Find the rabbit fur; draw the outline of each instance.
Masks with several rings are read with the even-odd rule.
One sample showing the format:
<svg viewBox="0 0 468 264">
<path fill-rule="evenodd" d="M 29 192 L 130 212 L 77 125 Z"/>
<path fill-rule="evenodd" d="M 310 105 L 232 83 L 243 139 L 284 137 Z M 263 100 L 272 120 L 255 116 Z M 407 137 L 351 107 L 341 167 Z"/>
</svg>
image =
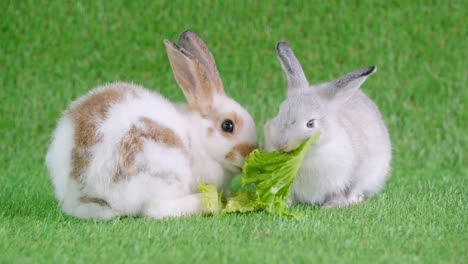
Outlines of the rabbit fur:
<svg viewBox="0 0 468 264">
<path fill-rule="evenodd" d="M 360 202 L 366 197 L 372 196 L 382 188 L 389 175 L 390 163 L 392 154 L 390 137 L 377 106 L 360 88 L 366 79 L 376 71 L 376 67 L 369 67 L 349 73 L 333 81 L 314 85 L 309 85 L 302 68 L 287 42 L 280 42 L 277 46 L 278 57 L 288 81 L 287 99 L 281 103 L 277 116 L 267 122 L 264 127 L 265 141 L 265 147 L 267 151 L 279 150 L 284 151 L 291 151 L 297 147 L 315 133 L 320 131 L 320 136 L 317 142 L 311 146 L 298 172 L 290 193 L 291 203 L 318 204 L 327 208 L 334 207 L 343 207 Z"/>
<path fill-rule="evenodd" d="M 155 219 L 203 213 L 202 195 L 196 190 L 199 183 L 213 184 L 219 189 L 225 188 L 233 176 L 241 170 L 245 156 L 257 146 L 255 125 L 249 113 L 238 103 L 226 95 L 213 57 L 203 40 L 190 30 L 180 34 L 179 45 L 166 39 L 164 43 L 175 78 L 186 98 L 188 104 L 174 104 L 159 94 L 134 84 L 124 83 L 111 83 L 95 89 L 70 104 L 61 117 L 55 130 L 46 157 L 46 163 L 55 191 L 55 195 L 61 209 L 64 213 L 78 218 L 108 220 L 118 216 L 141 216 Z"/>
</svg>

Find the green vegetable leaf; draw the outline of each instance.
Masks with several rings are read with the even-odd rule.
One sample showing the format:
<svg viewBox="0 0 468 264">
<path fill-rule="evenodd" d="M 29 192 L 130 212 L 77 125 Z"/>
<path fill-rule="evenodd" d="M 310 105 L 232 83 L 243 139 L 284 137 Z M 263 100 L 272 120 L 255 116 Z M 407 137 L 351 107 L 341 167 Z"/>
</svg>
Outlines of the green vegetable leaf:
<svg viewBox="0 0 468 264">
<path fill-rule="evenodd" d="M 288 207 L 289 193 L 291 186 L 306 154 L 309 147 L 319 139 L 319 131 L 296 149 L 291 152 L 287 153 L 275 151 L 273 152 L 263 152 L 259 150 L 254 150 L 245 160 L 243 171 L 244 175 L 241 179 L 243 187 L 249 184 L 255 184 L 256 202 L 260 208 L 272 213 L 283 215 L 290 215 L 287 209 Z"/>
<path fill-rule="evenodd" d="M 242 189 L 234 193 L 227 199 L 226 204 L 222 212 L 228 213 L 233 212 L 244 212 L 255 211 L 260 209 L 255 201 L 255 194 L 253 191 L 246 189 Z"/>
<path fill-rule="evenodd" d="M 199 192 L 202 194 L 202 200 L 203 212 L 206 214 L 214 214 L 220 212 L 223 207 L 223 205 L 221 200 L 223 196 L 222 192 L 218 194 L 217 190 L 215 185 L 209 184 L 199 184 L 198 187 Z"/>
<path fill-rule="evenodd" d="M 223 197 L 223 193 L 218 194 L 215 186 L 201 184 L 198 186 L 199 190 L 203 195 L 203 203 L 205 211 L 213 214 L 219 212 L 227 213 L 234 212 L 246 212 L 264 210 L 275 214 L 297 218 L 298 214 L 289 212 L 288 207 L 290 189 L 309 147 L 318 140 L 320 134 L 318 132 L 303 143 L 296 149 L 288 153 L 280 152 L 276 151 L 272 152 L 264 152 L 256 149 L 246 158 L 243 169 L 244 174 L 241 178 L 241 183 L 242 187 L 227 198 L 225 203 L 222 202 Z"/>
</svg>

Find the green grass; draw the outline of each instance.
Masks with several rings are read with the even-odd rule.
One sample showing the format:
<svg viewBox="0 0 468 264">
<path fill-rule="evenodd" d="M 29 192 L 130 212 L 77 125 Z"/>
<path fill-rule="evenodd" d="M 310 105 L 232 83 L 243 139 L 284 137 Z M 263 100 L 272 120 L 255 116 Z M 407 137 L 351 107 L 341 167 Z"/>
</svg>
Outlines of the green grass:
<svg viewBox="0 0 468 264">
<path fill-rule="evenodd" d="M 190 263 L 194 261 L 206 263 L 312 263 L 360 263 L 371 262 L 466 263 L 468 259 L 468 160 L 466 154 L 468 142 L 467 36 L 466 1 L 286 1 L 251 5 L 249 1 L 219 3 L 174 1 L 25 1 L 1 0 L 0 8 L 0 263 L 84 263 L 111 262 Z M 368 65 L 378 65 L 378 73 L 369 78 L 363 88 L 380 106 L 391 133 L 394 149 L 392 176 L 383 193 L 352 208 L 325 210 L 315 207 L 299 207 L 305 215 L 299 222 L 262 213 L 208 217 L 197 216 L 157 221 L 134 218 L 117 219 L 109 222 L 82 221 L 62 215 L 58 209 L 44 164 L 44 158 L 50 135 L 61 112 L 72 100 L 98 85 L 117 80 L 131 81 L 158 91 L 173 101 L 182 101 L 183 97 L 173 78 L 163 44 L 163 38 L 176 39 L 186 28 L 195 31 L 205 39 L 214 54 L 227 92 L 249 110 L 256 121 L 260 138 L 262 124 L 277 113 L 277 106 L 284 99 L 286 82 L 276 58 L 274 45 L 280 40 L 288 40 L 301 61 L 311 82 L 325 81 Z"/>
</svg>

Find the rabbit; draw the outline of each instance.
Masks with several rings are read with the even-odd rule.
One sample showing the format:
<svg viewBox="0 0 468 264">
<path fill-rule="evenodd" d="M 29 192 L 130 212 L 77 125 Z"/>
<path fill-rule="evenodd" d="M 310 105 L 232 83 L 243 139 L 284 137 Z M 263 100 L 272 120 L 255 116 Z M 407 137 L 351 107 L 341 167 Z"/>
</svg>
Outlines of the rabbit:
<svg viewBox="0 0 468 264">
<path fill-rule="evenodd" d="M 301 66 L 287 42 L 278 42 L 277 47 L 278 57 L 288 82 L 287 99 L 280 104 L 278 115 L 264 124 L 265 144 L 266 151 L 278 150 L 288 152 L 296 148 L 303 142 L 316 133 L 320 133 L 318 141 L 310 147 L 297 174 L 290 192 L 290 204 L 312 204 L 319 205 L 324 208 L 341 207 L 359 203 L 365 198 L 373 195 L 381 189 L 389 175 L 390 163 L 392 154 L 389 133 L 382 119 L 380 111 L 373 101 L 361 91 L 360 87 L 368 77 L 378 70 L 374 66 L 361 69 L 347 74 L 333 81 L 310 86 Z"/>
<path fill-rule="evenodd" d="M 106 220 L 122 216 L 139 216 L 154 219 L 206 213 L 202 203 L 202 195 L 196 190 L 199 183 L 214 184 L 219 190 L 226 187 L 234 175 L 240 172 L 246 155 L 257 147 L 256 129 L 252 117 L 241 105 L 226 95 L 213 57 L 203 40 L 191 31 L 185 31 L 180 36 L 178 45 L 166 39 L 164 42 L 175 79 L 185 95 L 187 104 L 174 104 L 159 94 L 137 85 L 118 82 L 99 87 L 71 103 L 58 122 L 46 155 L 46 163 L 60 208 L 65 214 L 82 219 Z"/>
</svg>

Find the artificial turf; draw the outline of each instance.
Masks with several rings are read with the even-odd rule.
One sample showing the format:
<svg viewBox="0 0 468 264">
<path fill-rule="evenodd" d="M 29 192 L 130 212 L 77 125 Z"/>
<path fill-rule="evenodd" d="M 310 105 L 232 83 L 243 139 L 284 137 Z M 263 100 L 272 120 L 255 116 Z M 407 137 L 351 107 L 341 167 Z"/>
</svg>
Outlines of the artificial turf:
<svg viewBox="0 0 468 264">
<path fill-rule="evenodd" d="M 235 263 L 382 263 L 466 263 L 468 259 L 468 163 L 466 152 L 468 148 L 467 81 L 467 1 L 281 1 L 273 2 L 229 1 L 218 2 L 202 1 L 25 1 L 1 0 L 0 8 L 0 263 L 169 263 Z M 368 65 L 376 65 L 380 70 L 363 84 L 363 89 L 380 106 L 393 141 L 392 175 L 384 190 L 375 197 L 350 208 L 325 210 L 312 206 L 297 207 L 305 215 L 298 221 L 261 213 L 223 215 L 211 217 L 196 216 L 154 221 L 138 218 L 122 218 L 106 222 L 84 221 L 64 216 L 58 209 L 44 163 L 44 158 L 51 133 L 62 110 L 74 99 L 96 86 L 118 80 L 138 83 L 159 92 L 175 102 L 184 99 L 173 78 L 163 43 L 164 38 L 176 39 L 186 28 L 195 31 L 207 42 L 215 57 L 228 94 L 245 106 L 255 119 L 260 140 L 264 122 L 274 116 L 285 95 L 286 80 L 276 59 L 275 44 L 281 40 L 289 41 L 311 82 L 325 81 Z"/>
</svg>

